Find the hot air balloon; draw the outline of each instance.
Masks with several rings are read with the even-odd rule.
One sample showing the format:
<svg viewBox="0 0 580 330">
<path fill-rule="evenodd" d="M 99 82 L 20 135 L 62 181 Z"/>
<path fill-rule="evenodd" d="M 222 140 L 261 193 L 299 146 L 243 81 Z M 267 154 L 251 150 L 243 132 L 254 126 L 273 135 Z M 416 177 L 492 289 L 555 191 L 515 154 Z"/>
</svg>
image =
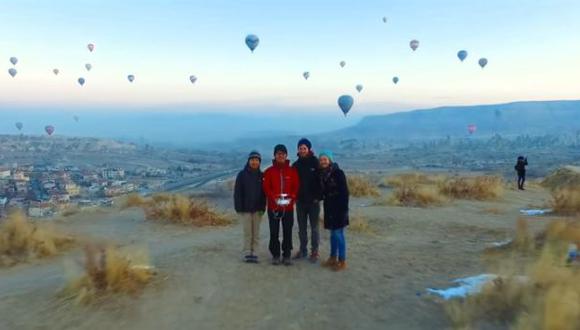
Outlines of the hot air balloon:
<svg viewBox="0 0 580 330">
<path fill-rule="evenodd" d="M 92 65 L 90 63 L 86 63 L 88 64 L 85 64 L 85 67 L 87 71 L 90 71 L 92 69 Z"/>
<path fill-rule="evenodd" d="M 474 134 L 476 132 L 477 128 L 478 127 L 474 124 L 469 124 L 467 127 L 469 134 Z"/>
<path fill-rule="evenodd" d="M 479 59 L 478 63 L 482 69 L 487 65 L 488 61 L 486 58 L 482 58 L 480 59 Z"/>
<path fill-rule="evenodd" d="M 310 78 L 310 73 L 308 72 L 304 72 L 303 75 L 304 79 L 307 80 L 308 80 L 309 76 Z"/>
<path fill-rule="evenodd" d="M 21 131 L 23 127 L 23 123 L 22 122 L 19 122 L 15 123 L 16 128 L 20 131 Z"/>
<path fill-rule="evenodd" d="M 15 57 L 10 57 L 9 61 L 10 61 L 12 65 L 16 65 L 18 63 L 18 59 Z"/>
<path fill-rule="evenodd" d="M 14 68 L 10 68 L 8 71 L 9 74 L 14 78 L 17 73 L 17 70 Z"/>
<path fill-rule="evenodd" d="M 359 93 L 363 90 L 363 86 L 362 84 L 358 84 L 357 86 L 356 84 L 356 89 Z"/>
<path fill-rule="evenodd" d="M 415 40 L 411 40 L 409 44 L 411 49 L 414 51 L 419 47 L 419 41 L 414 39 Z"/>
<path fill-rule="evenodd" d="M 382 19 L 383 23 L 387 23 L 387 17 L 383 17 Z"/>
<path fill-rule="evenodd" d="M 354 100 L 352 96 L 348 95 L 343 95 L 338 98 L 338 104 L 341 110 L 345 116 L 346 118 L 346 116 L 352 107 L 354 102 Z"/>
<path fill-rule="evenodd" d="M 258 36 L 251 34 L 246 37 L 245 42 L 248 48 L 253 52 L 257 47 L 260 41 L 258 37 Z"/>
<path fill-rule="evenodd" d="M 78 77 L 78 82 L 82 87 L 85 83 L 85 79 L 81 77 L 79 79 Z"/>
<path fill-rule="evenodd" d="M 92 43 L 89 43 L 87 46 L 87 47 L 90 52 L 94 52 L 93 51 L 95 47 L 96 46 Z"/>
<path fill-rule="evenodd" d="M 460 50 L 457 54 L 457 56 L 460 60 L 461 61 L 463 62 L 468 55 L 468 52 L 465 50 Z"/>
<path fill-rule="evenodd" d="M 74 115 L 73 118 L 75 121 L 75 122 L 79 122 L 79 117 L 76 115 Z"/>
<path fill-rule="evenodd" d="M 397 84 L 399 80 L 400 79 L 396 76 L 392 78 L 393 83 L 396 84 Z"/>
<path fill-rule="evenodd" d="M 127 78 L 129 81 L 130 82 L 132 83 L 135 79 L 135 76 L 131 74 L 132 75 L 128 75 Z"/>
<path fill-rule="evenodd" d="M 340 64 L 341 67 L 344 68 L 346 64 L 346 62 L 345 61 L 341 61 Z"/>
<path fill-rule="evenodd" d="M 195 75 L 191 75 L 189 78 L 189 79 L 193 85 L 197 80 L 197 77 Z"/>
<path fill-rule="evenodd" d="M 53 70 L 54 75 L 58 75 L 60 71 L 58 71 L 60 70 L 56 68 L 54 69 Z"/>
<path fill-rule="evenodd" d="M 45 127 L 45 131 L 50 137 L 53 134 L 55 130 L 54 126 L 50 125 L 48 125 Z"/>
</svg>

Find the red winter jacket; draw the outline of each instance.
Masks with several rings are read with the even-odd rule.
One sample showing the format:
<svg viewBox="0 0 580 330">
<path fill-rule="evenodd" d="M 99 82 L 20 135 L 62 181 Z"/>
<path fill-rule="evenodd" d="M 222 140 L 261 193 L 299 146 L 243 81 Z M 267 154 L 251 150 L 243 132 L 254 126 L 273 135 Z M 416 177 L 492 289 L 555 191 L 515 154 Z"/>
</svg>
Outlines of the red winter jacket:
<svg viewBox="0 0 580 330">
<path fill-rule="evenodd" d="M 294 206 L 299 189 L 299 178 L 296 169 L 290 166 L 288 159 L 284 165 L 280 165 L 273 161 L 273 165 L 266 170 L 264 174 L 263 185 L 263 189 L 267 199 L 268 209 L 272 211 L 292 211 Z M 278 199 L 282 193 L 288 194 L 288 198 L 291 198 L 291 203 L 286 206 L 278 206 L 276 203 L 276 199 Z"/>
</svg>

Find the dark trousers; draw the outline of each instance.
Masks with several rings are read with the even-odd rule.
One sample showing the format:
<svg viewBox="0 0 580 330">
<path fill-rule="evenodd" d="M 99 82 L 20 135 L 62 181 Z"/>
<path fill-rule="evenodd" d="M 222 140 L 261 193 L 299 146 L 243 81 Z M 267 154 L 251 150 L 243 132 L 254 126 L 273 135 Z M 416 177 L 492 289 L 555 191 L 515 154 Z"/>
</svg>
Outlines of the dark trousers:
<svg viewBox="0 0 580 330">
<path fill-rule="evenodd" d="M 524 185 L 526 178 L 526 173 L 524 172 L 518 172 L 518 189 L 524 189 Z"/>
<path fill-rule="evenodd" d="M 311 234 L 311 248 L 312 252 L 317 252 L 319 247 L 319 226 L 320 206 L 320 202 L 308 203 L 298 202 L 296 208 L 299 229 L 300 247 L 300 251 L 304 257 L 307 255 L 308 235 L 307 231 L 308 225 L 308 220 L 310 220 Z"/>
<path fill-rule="evenodd" d="M 270 234 L 269 250 L 274 258 L 279 258 L 281 253 L 280 247 L 282 247 L 283 256 L 285 258 L 289 258 L 293 247 L 292 242 L 292 231 L 294 219 L 293 211 L 268 211 Z M 282 246 L 280 244 L 279 238 L 280 224 L 282 222 L 283 236 Z"/>
</svg>

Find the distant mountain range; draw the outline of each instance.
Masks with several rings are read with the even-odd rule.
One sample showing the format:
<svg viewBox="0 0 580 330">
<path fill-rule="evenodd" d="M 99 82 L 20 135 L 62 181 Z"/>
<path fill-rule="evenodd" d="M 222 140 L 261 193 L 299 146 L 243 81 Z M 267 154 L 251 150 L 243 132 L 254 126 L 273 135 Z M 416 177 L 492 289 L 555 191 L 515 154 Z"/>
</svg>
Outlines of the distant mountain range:
<svg viewBox="0 0 580 330">
<path fill-rule="evenodd" d="M 497 133 L 503 136 L 559 134 L 570 134 L 575 135 L 580 132 L 580 99 L 571 101 L 536 101 L 489 105 L 444 107 L 383 115 L 376 115 L 364 117 L 357 125 L 319 136 L 322 141 L 333 139 L 391 140 L 398 141 L 467 136 L 468 132 L 468 125 L 476 125 L 477 129 L 473 137 L 484 137 L 493 135 Z"/>
</svg>

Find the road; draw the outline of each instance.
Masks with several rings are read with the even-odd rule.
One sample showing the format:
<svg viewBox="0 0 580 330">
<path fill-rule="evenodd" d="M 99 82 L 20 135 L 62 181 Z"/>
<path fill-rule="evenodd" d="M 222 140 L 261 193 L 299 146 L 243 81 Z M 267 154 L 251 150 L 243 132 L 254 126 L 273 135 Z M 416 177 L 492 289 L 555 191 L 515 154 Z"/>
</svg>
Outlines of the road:
<svg viewBox="0 0 580 330">
<path fill-rule="evenodd" d="M 198 188 L 202 186 L 211 181 L 230 176 L 236 173 L 237 169 L 222 170 L 224 171 L 215 172 L 205 175 L 197 177 L 185 179 L 178 182 L 170 183 L 163 185 L 157 192 L 178 192 L 184 190 L 188 188 Z M 146 195 L 151 194 L 155 192 L 148 192 Z"/>
</svg>

